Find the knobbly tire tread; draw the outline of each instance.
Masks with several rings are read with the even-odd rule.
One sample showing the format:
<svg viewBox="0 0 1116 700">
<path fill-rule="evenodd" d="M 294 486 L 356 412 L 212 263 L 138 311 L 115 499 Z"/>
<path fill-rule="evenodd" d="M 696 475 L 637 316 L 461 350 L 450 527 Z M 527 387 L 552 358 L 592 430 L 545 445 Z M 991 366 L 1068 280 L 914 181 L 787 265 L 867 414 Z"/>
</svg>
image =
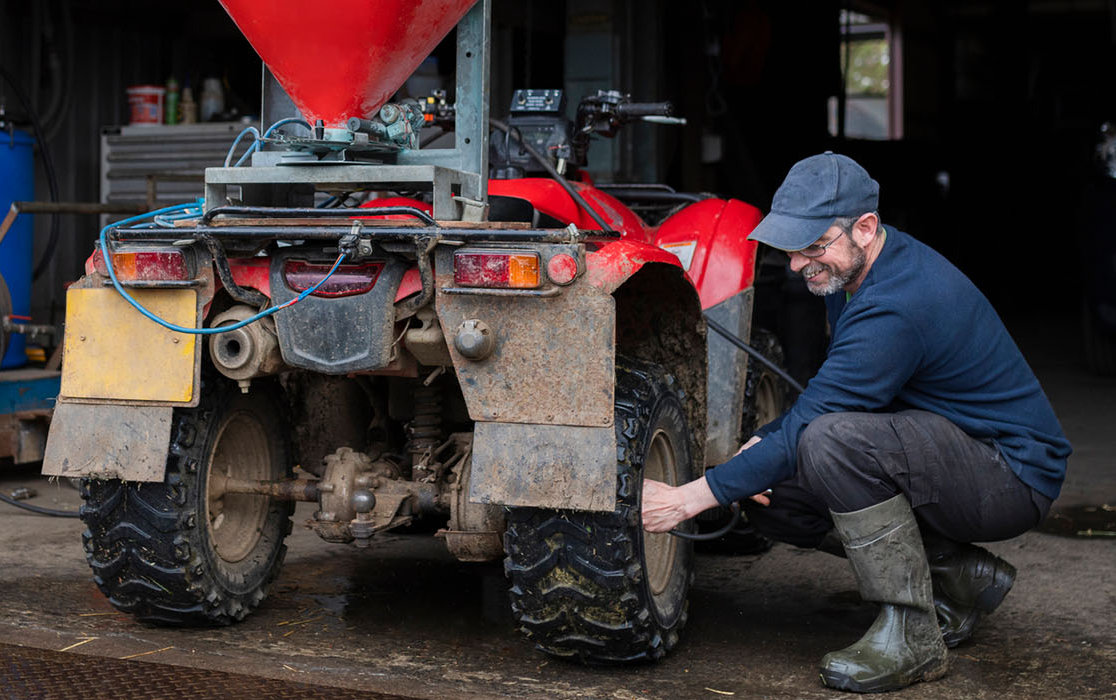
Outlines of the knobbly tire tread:
<svg viewBox="0 0 1116 700">
<path fill-rule="evenodd" d="M 160 483 L 124 482 L 118 480 L 82 479 L 80 491 L 84 502 L 78 513 L 86 528 L 82 536 L 84 549 L 97 585 L 113 606 L 145 622 L 181 626 L 227 625 L 242 619 L 259 605 L 280 569 L 286 550 L 283 540 L 291 531 L 292 503 L 272 500 L 257 549 L 245 558 L 249 571 L 239 571 L 241 562 L 232 566 L 217 557 L 210 543 L 204 508 L 205 480 L 204 465 L 212 430 L 224 416 L 231 402 L 243 403 L 235 384 L 203 372 L 202 396 L 198 408 L 175 408 L 164 481 Z M 274 412 L 270 440 L 280 451 L 276 458 L 284 462 L 283 473 L 289 473 L 292 453 L 288 435 L 285 403 L 276 385 L 258 379 L 252 386 L 251 401 L 261 402 Z"/>
<path fill-rule="evenodd" d="M 608 663 L 659 659 L 675 645 L 688 616 L 686 597 L 693 578 L 693 552 L 688 542 L 681 547 L 681 569 L 675 568 L 668 594 L 677 602 L 669 620 L 662 620 L 654 607 L 641 563 L 642 529 L 640 508 L 644 443 L 650 436 L 649 422 L 661 401 L 675 405 L 676 417 L 681 423 L 681 438 L 686 464 L 680 464 L 682 482 L 692 477 L 689 436 L 674 380 L 657 366 L 618 357 L 616 374 L 617 508 L 611 514 L 512 507 L 505 536 L 505 573 L 511 581 L 512 614 L 520 630 L 543 652 L 588 663 Z"/>
</svg>

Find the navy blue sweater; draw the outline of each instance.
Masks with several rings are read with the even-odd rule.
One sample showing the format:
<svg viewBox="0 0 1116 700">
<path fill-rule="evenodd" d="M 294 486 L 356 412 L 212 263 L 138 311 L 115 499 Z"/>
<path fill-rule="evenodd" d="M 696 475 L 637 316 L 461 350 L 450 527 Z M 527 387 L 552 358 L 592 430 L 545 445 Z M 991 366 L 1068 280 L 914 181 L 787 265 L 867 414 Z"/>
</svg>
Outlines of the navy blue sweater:
<svg viewBox="0 0 1116 700">
<path fill-rule="evenodd" d="M 757 493 L 795 475 L 797 443 L 805 427 L 818 416 L 835 412 L 878 412 L 915 408 L 944 416 L 974 438 L 991 439 L 1023 482 L 1052 499 L 1059 494 L 1071 448 L 1039 383 L 991 305 L 966 276 L 934 250 L 903 233 L 888 228 L 882 249 L 856 293 L 847 301 L 844 290 L 826 297 L 832 337 L 825 362 L 789 411 L 757 432 L 763 440 L 748 450 L 705 473 L 716 500 L 725 505 Z"/>
</svg>

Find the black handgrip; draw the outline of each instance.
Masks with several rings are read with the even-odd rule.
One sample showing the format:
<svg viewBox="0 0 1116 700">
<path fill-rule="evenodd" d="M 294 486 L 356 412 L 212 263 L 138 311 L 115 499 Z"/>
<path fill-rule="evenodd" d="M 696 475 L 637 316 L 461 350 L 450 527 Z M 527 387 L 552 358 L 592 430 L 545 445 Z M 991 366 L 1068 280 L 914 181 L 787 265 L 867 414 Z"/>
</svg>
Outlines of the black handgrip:
<svg viewBox="0 0 1116 700">
<path fill-rule="evenodd" d="M 631 118 L 647 116 L 671 116 L 673 109 L 672 103 L 668 102 L 661 102 L 657 103 L 622 103 L 616 106 L 616 111 L 619 116 L 626 118 Z"/>
</svg>

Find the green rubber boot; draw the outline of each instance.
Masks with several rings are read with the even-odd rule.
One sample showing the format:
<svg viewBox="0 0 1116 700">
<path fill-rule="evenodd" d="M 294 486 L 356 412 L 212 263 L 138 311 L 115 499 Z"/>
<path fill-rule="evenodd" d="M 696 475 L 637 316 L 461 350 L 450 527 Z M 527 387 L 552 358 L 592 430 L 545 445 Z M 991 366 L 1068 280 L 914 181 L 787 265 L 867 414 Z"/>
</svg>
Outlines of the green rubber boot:
<svg viewBox="0 0 1116 700">
<path fill-rule="evenodd" d="M 957 542 L 929 533 L 922 538 L 930 567 L 935 609 L 944 641 L 948 648 L 954 648 L 970 638 L 977 624 L 984 615 L 993 612 L 1002 602 L 1014 583 L 1016 569 L 1010 563 L 975 545 Z M 829 530 L 816 548 L 821 551 L 845 558 L 846 554 L 835 530 Z"/>
<path fill-rule="evenodd" d="M 1010 563 L 975 545 L 955 542 L 936 536 L 929 536 L 924 539 L 931 575 L 936 609 L 943 638 L 947 647 L 952 648 L 968 639 L 982 616 L 994 611 L 1004 599 L 1014 583 L 1016 569 Z"/>
<path fill-rule="evenodd" d="M 834 524 L 856 576 L 862 599 L 881 603 L 881 610 L 874 623 L 860 640 L 845 649 L 827 654 L 820 665 L 823 684 L 834 688 L 858 692 L 878 692 L 900 689 L 915 682 L 933 680 L 945 674 L 948 668 L 947 651 L 936 619 L 929 568 L 917 523 L 905 496 L 898 495 L 882 503 L 849 513 L 832 513 Z"/>
</svg>

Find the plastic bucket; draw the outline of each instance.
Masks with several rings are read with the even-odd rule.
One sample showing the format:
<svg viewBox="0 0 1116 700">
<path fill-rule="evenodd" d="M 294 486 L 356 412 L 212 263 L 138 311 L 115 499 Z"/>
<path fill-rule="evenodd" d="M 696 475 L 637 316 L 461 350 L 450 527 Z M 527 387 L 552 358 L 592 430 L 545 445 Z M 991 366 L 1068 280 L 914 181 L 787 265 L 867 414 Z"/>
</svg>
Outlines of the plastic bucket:
<svg viewBox="0 0 1116 700">
<path fill-rule="evenodd" d="M 33 216 L 22 214 L 17 217 L 0 246 L 0 273 L 7 285 L 11 297 L 13 314 L 25 316 L 29 314 L 32 270 Z M 33 154 L 33 139 L 26 133 L 16 130 L 10 133 L 0 131 L 0 215 L 7 214 L 13 201 L 34 201 Z M 24 335 L 13 333 L 9 335 L 8 349 L 0 360 L 0 368 L 20 367 L 26 363 Z"/>
<path fill-rule="evenodd" d="M 127 88 L 127 93 L 130 111 L 130 125 L 144 125 L 161 124 L 163 120 L 165 88 L 160 86 L 140 85 Z"/>
</svg>

